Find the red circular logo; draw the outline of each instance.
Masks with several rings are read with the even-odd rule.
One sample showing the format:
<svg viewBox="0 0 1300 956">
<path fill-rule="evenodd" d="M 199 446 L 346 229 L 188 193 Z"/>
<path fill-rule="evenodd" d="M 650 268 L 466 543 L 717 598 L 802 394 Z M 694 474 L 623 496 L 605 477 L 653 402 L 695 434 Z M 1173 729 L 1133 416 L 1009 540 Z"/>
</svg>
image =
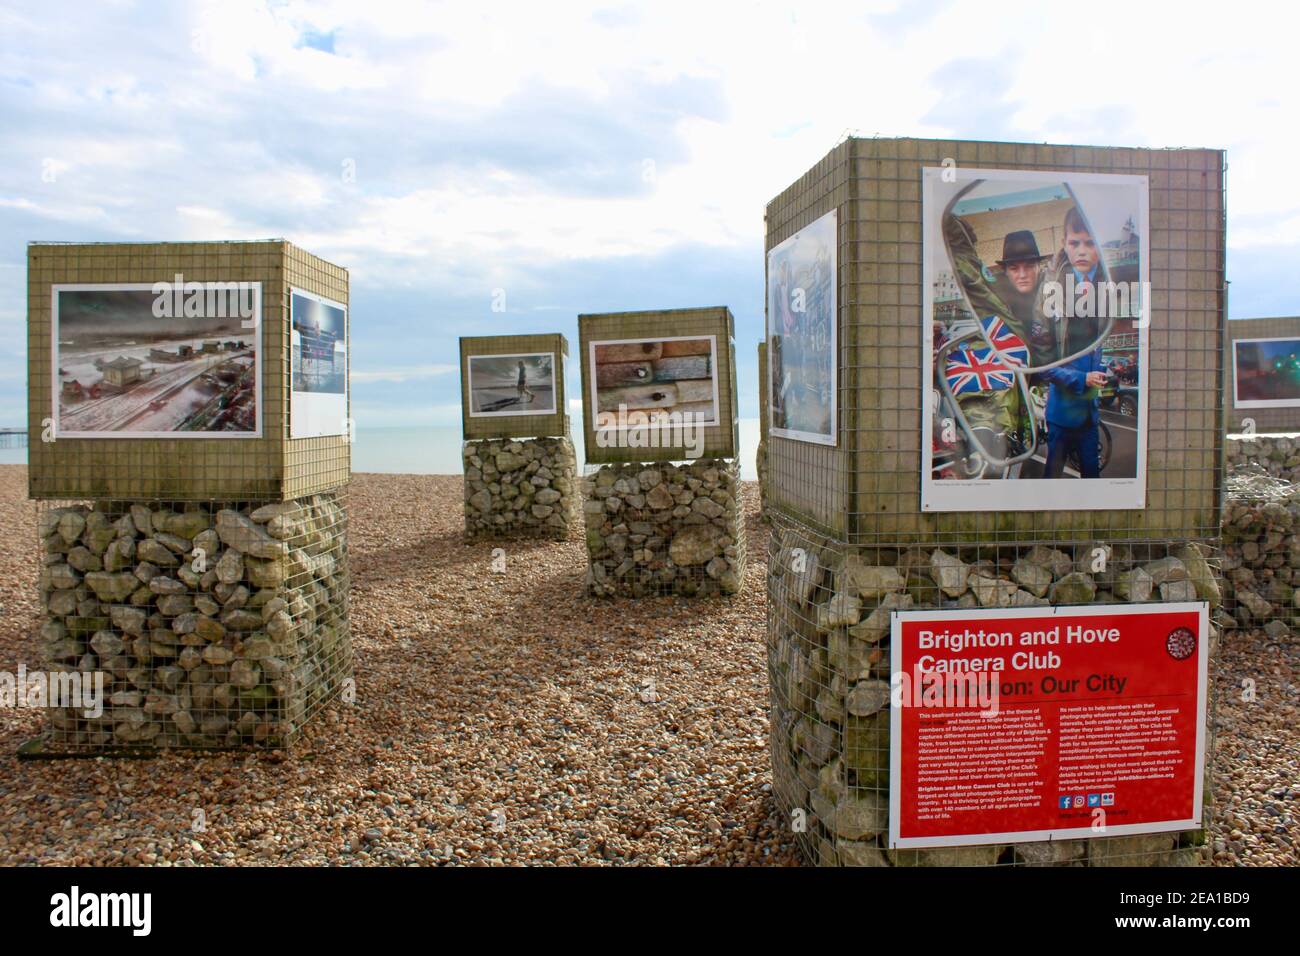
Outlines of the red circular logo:
<svg viewBox="0 0 1300 956">
<path fill-rule="evenodd" d="M 1192 656 L 1195 652 L 1197 643 L 1195 635 L 1189 628 L 1179 627 L 1170 632 L 1166 641 L 1166 650 L 1174 660 L 1183 660 Z"/>
</svg>

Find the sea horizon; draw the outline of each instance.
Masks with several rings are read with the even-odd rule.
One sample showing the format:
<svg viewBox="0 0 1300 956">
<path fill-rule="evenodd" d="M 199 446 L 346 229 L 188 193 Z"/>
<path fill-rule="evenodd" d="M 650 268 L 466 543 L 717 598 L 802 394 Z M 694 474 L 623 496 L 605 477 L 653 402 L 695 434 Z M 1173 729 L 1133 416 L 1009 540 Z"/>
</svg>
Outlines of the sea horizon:
<svg viewBox="0 0 1300 956">
<path fill-rule="evenodd" d="M 463 440 L 460 425 L 372 427 L 357 424 L 352 453 L 352 473 L 463 475 L 461 451 Z M 739 461 L 742 480 L 757 480 L 755 455 L 759 438 L 759 420 L 739 419 Z M 27 448 L 0 449 L 0 464 L 27 464 Z M 585 467 L 585 452 L 581 430 L 576 428 L 572 435 L 580 467 Z"/>
</svg>

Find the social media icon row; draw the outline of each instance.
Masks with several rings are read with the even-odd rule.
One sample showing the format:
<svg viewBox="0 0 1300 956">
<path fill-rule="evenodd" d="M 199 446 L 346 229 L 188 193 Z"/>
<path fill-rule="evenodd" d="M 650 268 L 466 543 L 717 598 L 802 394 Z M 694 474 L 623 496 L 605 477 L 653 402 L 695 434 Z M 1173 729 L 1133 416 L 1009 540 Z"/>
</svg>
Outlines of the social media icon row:
<svg viewBox="0 0 1300 956">
<path fill-rule="evenodd" d="M 1102 807 L 1114 805 L 1115 799 L 1113 791 L 1104 793 L 1093 793 L 1085 795 L 1062 795 L 1059 799 L 1059 808 L 1063 810 Z"/>
</svg>

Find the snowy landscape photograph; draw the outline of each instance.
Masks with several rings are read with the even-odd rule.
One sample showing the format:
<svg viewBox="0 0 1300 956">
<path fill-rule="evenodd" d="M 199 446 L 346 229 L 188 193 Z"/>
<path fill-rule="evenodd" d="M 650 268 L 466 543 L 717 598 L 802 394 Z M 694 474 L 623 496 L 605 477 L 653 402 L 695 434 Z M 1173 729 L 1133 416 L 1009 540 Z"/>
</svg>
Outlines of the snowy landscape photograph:
<svg viewBox="0 0 1300 956">
<path fill-rule="evenodd" d="M 60 437 L 257 437 L 260 433 L 258 414 L 259 376 L 256 328 L 248 328 L 235 310 L 213 309 L 206 315 L 156 316 L 158 297 L 152 286 L 76 286 L 54 288 L 54 347 L 53 403 L 56 433 Z"/>
</svg>

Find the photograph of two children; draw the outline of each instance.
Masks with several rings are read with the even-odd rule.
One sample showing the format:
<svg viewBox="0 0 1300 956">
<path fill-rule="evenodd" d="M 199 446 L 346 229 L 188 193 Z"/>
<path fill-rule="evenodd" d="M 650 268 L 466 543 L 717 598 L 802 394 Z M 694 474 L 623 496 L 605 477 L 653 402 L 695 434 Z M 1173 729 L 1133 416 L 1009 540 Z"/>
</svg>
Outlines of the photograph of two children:
<svg viewBox="0 0 1300 956">
<path fill-rule="evenodd" d="M 1146 399 L 1149 315 L 1148 182 L 1137 175 L 1040 173 L 951 167 L 926 169 L 923 180 L 924 318 L 929 327 L 929 348 L 923 349 L 930 407 L 924 416 L 922 504 L 929 511 L 1142 509 L 1145 505 Z"/>
</svg>

